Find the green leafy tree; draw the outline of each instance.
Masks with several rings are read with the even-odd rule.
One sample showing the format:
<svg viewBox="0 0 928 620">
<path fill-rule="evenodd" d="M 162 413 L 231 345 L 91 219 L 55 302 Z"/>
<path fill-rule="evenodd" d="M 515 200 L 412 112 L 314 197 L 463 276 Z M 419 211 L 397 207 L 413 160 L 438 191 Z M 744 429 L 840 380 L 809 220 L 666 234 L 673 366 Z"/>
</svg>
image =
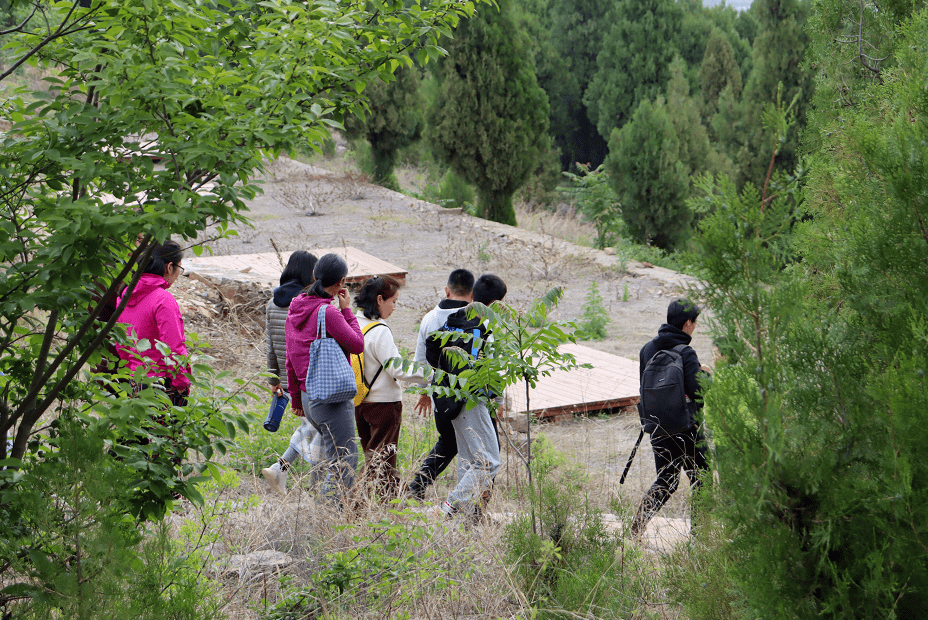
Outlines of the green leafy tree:
<svg viewBox="0 0 928 620">
<path fill-rule="evenodd" d="M 674 249 L 690 236 L 693 215 L 686 203 L 689 181 L 686 166 L 679 160 L 680 145 L 675 128 L 666 111 L 663 97 L 659 96 L 653 104 L 648 100 L 642 100 L 631 121 L 620 129 L 614 130 L 610 142 L 610 154 L 605 163 L 610 182 L 622 206 L 622 217 L 631 236 L 639 243 L 653 244 L 664 249 Z"/>
<path fill-rule="evenodd" d="M 482 11 L 473 19 L 462 21 L 448 45 L 448 56 L 437 64 L 442 90 L 430 114 L 428 135 L 436 155 L 476 190 L 478 215 L 486 219 L 513 225 L 517 223 L 512 202 L 513 195 L 526 181 L 550 143 L 547 137 L 548 104 L 544 91 L 538 86 L 533 67 L 524 57 L 528 42 L 510 19 L 506 2 L 500 2 L 500 11 L 490 9 Z"/>
<path fill-rule="evenodd" d="M 928 228 L 926 224 L 928 105 L 924 86 L 928 77 L 928 59 L 921 48 L 928 35 L 928 13 L 923 5 L 895 4 L 879 9 L 839 0 L 817 4 L 812 58 L 822 68 L 810 128 L 810 172 L 803 192 L 806 220 L 791 231 L 783 222 L 796 181 L 777 174 L 765 193 L 748 184 L 740 194 L 732 182 L 705 188 L 719 204 L 702 226 L 703 277 L 717 323 L 716 334 L 732 369 L 718 376 L 706 394 L 706 404 L 720 417 L 713 432 L 726 440 L 712 458 L 719 475 L 714 512 L 725 530 L 728 575 L 739 615 L 804 618 L 919 617 L 928 602 L 928 562 L 924 516 L 928 510 L 928 467 L 922 454 L 928 435 L 923 415 L 928 405 L 928 323 Z M 766 122 L 778 144 L 788 117 L 782 105 Z"/>
<path fill-rule="evenodd" d="M 419 92 L 419 72 L 415 66 L 399 68 L 389 83 L 377 78 L 369 83 L 363 93 L 367 107 L 354 115 L 346 116 L 344 125 L 350 138 L 362 137 L 370 144 L 373 160 L 372 179 L 374 183 L 395 188 L 397 184 L 393 174 L 398 152 L 420 138 L 424 123 L 422 98 Z"/>
<path fill-rule="evenodd" d="M 427 59 L 442 54 L 435 40 L 474 7 L 450 1 L 375 6 L 361 12 L 355 3 L 232 0 L 224 3 L 81 0 L 36 6 L 35 16 L 6 33 L 4 42 L 14 58 L 0 74 L 4 81 L 28 62 L 47 75 L 48 93 L 19 93 L 5 101 L 5 113 L 14 125 L 0 140 L 0 432 L 12 442 L 0 441 L 0 525 L 3 529 L 0 604 L 15 601 L 65 609 L 63 617 L 88 618 L 107 613 L 95 596 L 120 591 L 95 580 L 120 575 L 120 566 L 130 565 L 140 523 L 164 515 L 175 493 L 199 501 L 196 473 L 215 471 L 212 460 L 245 424 L 238 411 L 243 387 L 222 388 L 209 378 L 207 361 L 193 352 L 194 384 L 190 405 L 172 409 L 162 393 L 150 387 L 129 399 L 125 376 L 96 375 L 88 371 L 104 359 L 106 343 L 126 338 L 116 324 L 121 307 L 106 321 L 100 316 L 124 285 L 133 288 L 157 240 L 219 236 L 244 219 L 245 201 L 258 193 L 251 177 L 262 168 L 263 157 L 325 139 L 327 119 L 353 109 L 366 84 L 410 63 L 410 52 Z M 152 424 L 151 416 L 164 414 L 170 425 Z M 188 451 L 199 456 L 195 466 L 184 459 Z"/>
<path fill-rule="evenodd" d="M 606 20 L 612 26 L 597 57 L 597 69 L 583 97 L 591 119 L 596 125 L 601 135 L 611 142 L 613 129 L 620 128 L 629 121 L 642 100 L 652 100 L 665 89 L 669 74 L 669 65 L 677 52 L 676 35 L 680 31 L 684 13 L 682 6 L 672 0 L 618 0 L 607 15 Z"/>
</svg>

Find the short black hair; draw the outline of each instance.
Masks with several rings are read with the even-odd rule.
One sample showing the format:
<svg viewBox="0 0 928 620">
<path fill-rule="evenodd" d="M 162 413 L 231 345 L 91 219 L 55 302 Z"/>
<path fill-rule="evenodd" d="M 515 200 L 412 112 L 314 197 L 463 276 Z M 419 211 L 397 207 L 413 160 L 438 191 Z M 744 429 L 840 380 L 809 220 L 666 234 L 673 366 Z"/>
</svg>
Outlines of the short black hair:
<svg viewBox="0 0 928 620">
<path fill-rule="evenodd" d="M 172 263 L 176 266 L 179 266 L 183 258 L 183 252 L 177 242 L 168 239 L 168 240 L 155 246 L 148 264 L 143 273 L 164 276 L 167 264 Z"/>
<path fill-rule="evenodd" d="M 447 286 L 453 295 L 461 297 L 466 297 L 472 293 L 475 282 L 475 277 L 471 271 L 464 269 L 457 269 L 452 271 L 448 279 Z"/>
<path fill-rule="evenodd" d="M 313 271 L 317 261 L 317 257 L 308 251 L 302 250 L 297 250 L 292 253 L 283 272 L 280 277 L 280 284 L 282 285 L 290 281 L 295 281 L 299 282 L 301 286 L 305 288 L 314 282 Z"/>
<path fill-rule="evenodd" d="M 496 301 L 500 301 L 504 299 L 507 292 L 507 286 L 501 278 L 493 274 L 484 274 L 478 278 L 473 287 L 473 291 L 474 301 L 489 305 Z"/>
<path fill-rule="evenodd" d="M 686 322 L 690 320 L 695 321 L 702 311 L 696 304 L 684 298 L 679 298 L 671 302 L 668 307 L 667 314 L 667 324 L 677 328 L 682 329 Z"/>
<path fill-rule="evenodd" d="M 399 281 L 388 275 L 383 276 L 376 276 L 366 280 L 357 294 L 354 299 L 355 306 L 362 310 L 365 317 L 369 319 L 374 320 L 381 318 L 377 301 L 377 297 L 380 296 L 385 300 L 392 298 L 398 291 L 400 287 Z"/>
</svg>

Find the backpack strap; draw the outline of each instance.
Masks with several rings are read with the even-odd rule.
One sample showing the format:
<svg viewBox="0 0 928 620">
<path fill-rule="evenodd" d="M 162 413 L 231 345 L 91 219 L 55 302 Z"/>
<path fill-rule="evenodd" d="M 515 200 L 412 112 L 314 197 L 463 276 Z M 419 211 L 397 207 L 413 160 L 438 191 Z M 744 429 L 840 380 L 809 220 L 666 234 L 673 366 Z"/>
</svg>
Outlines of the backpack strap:
<svg viewBox="0 0 928 620">
<path fill-rule="evenodd" d="M 381 362 L 380 367 L 375 374 L 374 378 L 369 382 L 368 382 L 364 373 L 364 365 L 362 356 L 358 356 L 359 363 L 361 367 L 361 378 L 367 388 L 370 389 L 376 381 L 383 370 L 384 366 Z M 386 326 L 386 324 L 378 321 L 375 321 L 362 328 L 362 336 L 366 335 L 369 331 L 378 326 Z"/>
</svg>

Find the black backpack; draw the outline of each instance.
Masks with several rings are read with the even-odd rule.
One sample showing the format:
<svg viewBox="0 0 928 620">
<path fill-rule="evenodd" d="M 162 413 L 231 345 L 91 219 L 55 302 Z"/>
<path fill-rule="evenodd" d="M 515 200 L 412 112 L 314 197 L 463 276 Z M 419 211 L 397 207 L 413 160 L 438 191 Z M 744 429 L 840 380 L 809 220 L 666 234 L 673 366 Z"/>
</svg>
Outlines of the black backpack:
<svg viewBox="0 0 928 620">
<path fill-rule="evenodd" d="M 695 403 L 686 396 L 684 389 L 684 374 L 682 353 L 689 346 L 680 344 L 672 349 L 657 351 L 648 362 L 641 378 L 639 413 L 640 419 L 645 432 L 651 433 L 658 429 L 667 434 L 677 434 L 694 426 L 693 408 Z"/>
<path fill-rule="evenodd" d="M 465 327 L 451 327 L 447 322 L 437 331 L 444 332 L 454 332 L 443 345 L 442 336 L 436 335 L 430 336 L 426 343 L 426 360 L 433 367 L 454 375 L 472 366 L 473 362 L 480 356 L 488 334 L 482 324 Z M 433 398 L 435 405 L 435 415 L 441 418 L 454 419 L 467 401 L 457 399 L 453 396 L 434 394 Z M 450 380 L 446 375 L 434 385 L 442 387 L 450 387 Z M 457 349 L 460 355 L 452 354 L 450 349 Z"/>
</svg>

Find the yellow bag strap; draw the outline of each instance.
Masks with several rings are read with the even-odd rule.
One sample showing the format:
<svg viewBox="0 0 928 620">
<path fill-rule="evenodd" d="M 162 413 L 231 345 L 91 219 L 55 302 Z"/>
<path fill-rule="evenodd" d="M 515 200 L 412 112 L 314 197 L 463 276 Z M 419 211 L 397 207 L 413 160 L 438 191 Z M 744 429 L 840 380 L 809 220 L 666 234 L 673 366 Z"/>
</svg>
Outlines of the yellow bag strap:
<svg viewBox="0 0 928 620">
<path fill-rule="evenodd" d="M 360 376 L 365 386 L 369 389 L 376 381 L 383 369 L 383 363 L 379 368 L 372 381 L 368 384 L 364 371 L 364 359 L 363 353 L 356 356 L 358 360 L 360 369 Z M 385 325 L 383 322 L 375 321 L 364 326 L 361 330 L 362 336 L 367 334 L 372 329 L 377 326 Z"/>
</svg>

